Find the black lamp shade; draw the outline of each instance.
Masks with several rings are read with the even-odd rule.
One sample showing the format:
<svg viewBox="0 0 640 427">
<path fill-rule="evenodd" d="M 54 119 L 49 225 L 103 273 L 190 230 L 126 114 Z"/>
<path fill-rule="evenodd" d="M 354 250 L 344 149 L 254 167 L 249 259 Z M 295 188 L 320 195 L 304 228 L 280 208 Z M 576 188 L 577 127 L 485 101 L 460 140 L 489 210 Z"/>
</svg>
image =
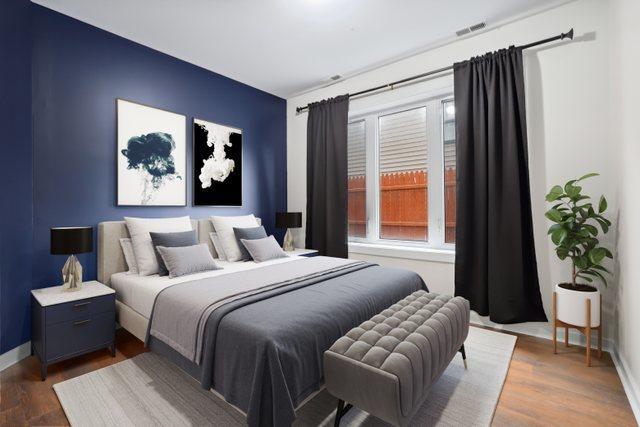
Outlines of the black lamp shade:
<svg viewBox="0 0 640 427">
<path fill-rule="evenodd" d="M 70 255 L 89 252 L 93 252 L 93 227 L 56 227 L 51 229 L 51 254 L 56 255 Z"/>
<path fill-rule="evenodd" d="M 300 228 L 302 225 L 302 216 L 301 212 L 276 212 L 276 228 Z"/>
</svg>

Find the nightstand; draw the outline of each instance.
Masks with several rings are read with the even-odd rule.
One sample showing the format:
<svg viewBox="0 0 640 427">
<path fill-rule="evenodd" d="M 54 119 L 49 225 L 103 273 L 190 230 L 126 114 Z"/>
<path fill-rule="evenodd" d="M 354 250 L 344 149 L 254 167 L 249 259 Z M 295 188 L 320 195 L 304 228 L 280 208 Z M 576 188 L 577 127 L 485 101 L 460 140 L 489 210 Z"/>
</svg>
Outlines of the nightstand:
<svg viewBox="0 0 640 427">
<path fill-rule="evenodd" d="M 32 352 L 37 355 L 41 363 L 41 379 L 46 380 L 47 365 L 103 348 L 110 348 L 112 354 L 115 358 L 115 291 L 108 287 L 96 281 L 84 282 L 80 291 L 65 291 L 59 286 L 32 290 Z"/>
<path fill-rule="evenodd" d="M 294 256 L 313 257 L 318 256 L 318 251 L 314 249 L 295 248 L 293 251 L 286 251 L 286 254 Z"/>
</svg>

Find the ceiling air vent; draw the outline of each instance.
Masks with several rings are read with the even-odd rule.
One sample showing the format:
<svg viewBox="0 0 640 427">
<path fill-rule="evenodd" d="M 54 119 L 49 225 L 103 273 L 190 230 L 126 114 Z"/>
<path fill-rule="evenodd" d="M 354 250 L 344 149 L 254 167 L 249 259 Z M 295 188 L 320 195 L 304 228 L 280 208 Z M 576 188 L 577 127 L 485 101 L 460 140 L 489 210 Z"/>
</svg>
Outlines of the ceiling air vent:
<svg viewBox="0 0 640 427">
<path fill-rule="evenodd" d="M 472 32 L 478 31 L 485 28 L 486 27 L 486 23 L 482 22 L 475 24 L 467 28 L 464 28 L 455 32 L 458 37 L 463 36 Z"/>
</svg>

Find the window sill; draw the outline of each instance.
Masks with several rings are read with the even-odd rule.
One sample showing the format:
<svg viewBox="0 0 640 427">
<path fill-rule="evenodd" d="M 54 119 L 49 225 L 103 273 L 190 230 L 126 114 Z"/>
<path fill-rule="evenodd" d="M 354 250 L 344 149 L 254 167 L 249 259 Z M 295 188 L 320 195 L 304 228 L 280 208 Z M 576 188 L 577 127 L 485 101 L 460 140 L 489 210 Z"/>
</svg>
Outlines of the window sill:
<svg viewBox="0 0 640 427">
<path fill-rule="evenodd" d="M 442 249 L 396 245 L 374 243 L 348 242 L 348 249 L 350 253 L 368 255 L 407 259 L 446 263 L 455 263 L 455 249 Z"/>
</svg>

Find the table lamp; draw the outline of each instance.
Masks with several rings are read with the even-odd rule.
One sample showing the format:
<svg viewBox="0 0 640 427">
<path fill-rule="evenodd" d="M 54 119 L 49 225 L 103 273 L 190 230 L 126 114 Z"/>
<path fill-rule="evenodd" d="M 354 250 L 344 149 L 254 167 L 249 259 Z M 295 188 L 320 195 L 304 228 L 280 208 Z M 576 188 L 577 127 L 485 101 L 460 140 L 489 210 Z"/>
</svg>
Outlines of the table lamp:
<svg viewBox="0 0 640 427">
<path fill-rule="evenodd" d="M 295 249 L 294 246 L 293 236 L 290 229 L 293 228 L 300 228 L 302 225 L 302 216 L 301 212 L 276 212 L 276 228 L 286 228 L 287 230 L 284 238 L 283 245 L 283 250 L 288 251 L 292 251 Z"/>
<path fill-rule="evenodd" d="M 93 252 L 93 227 L 55 227 L 51 229 L 51 247 L 50 251 L 52 255 L 70 255 L 64 265 L 62 270 L 63 282 L 63 289 L 69 291 L 75 291 L 80 289 L 82 285 L 82 267 L 75 255 L 81 253 Z"/>
</svg>

